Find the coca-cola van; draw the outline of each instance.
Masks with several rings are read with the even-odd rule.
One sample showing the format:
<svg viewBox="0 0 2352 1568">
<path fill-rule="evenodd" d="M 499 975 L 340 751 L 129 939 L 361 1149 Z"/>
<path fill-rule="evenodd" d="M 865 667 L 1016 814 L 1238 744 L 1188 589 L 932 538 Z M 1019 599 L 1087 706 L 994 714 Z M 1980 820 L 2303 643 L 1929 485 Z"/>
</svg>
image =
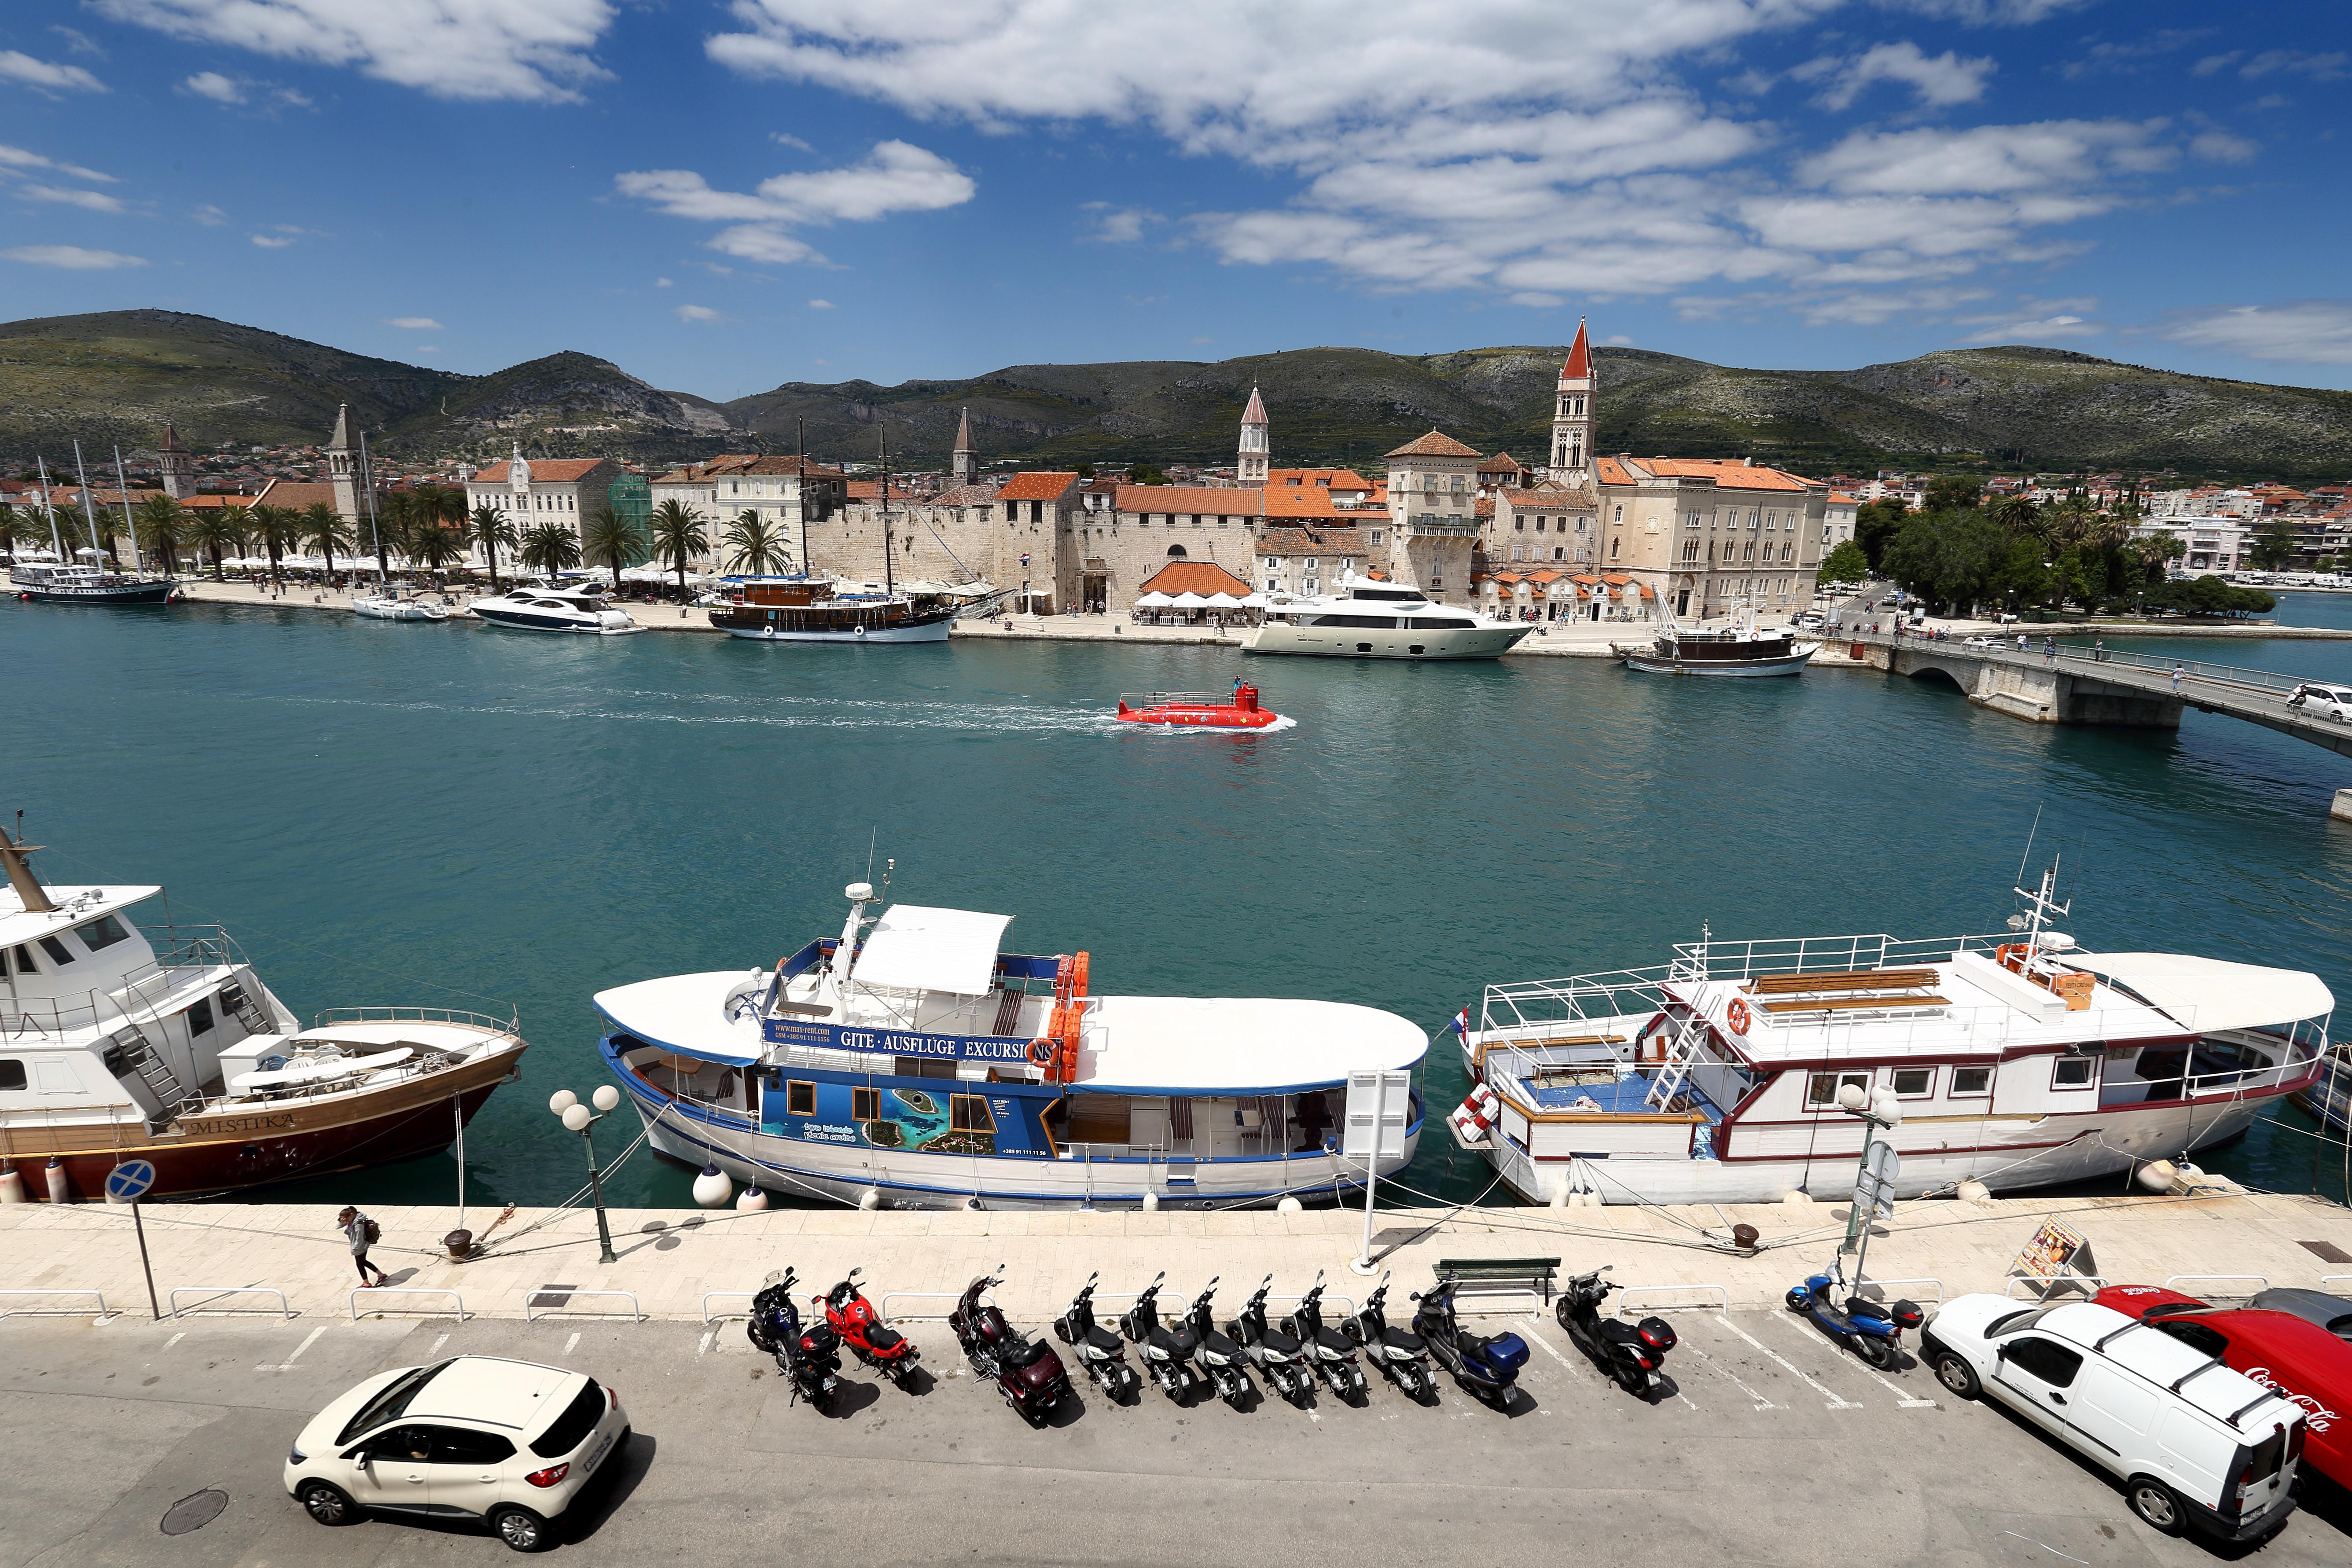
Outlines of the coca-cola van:
<svg viewBox="0 0 2352 1568">
<path fill-rule="evenodd" d="M 2097 1292 L 2096 1303 L 2142 1321 L 2291 1400 L 2305 1411 L 2307 1436 L 2305 1464 L 2341 1486 L 2352 1488 L 2352 1345 L 2299 1314 L 2259 1308 L 2218 1308 L 2206 1301 L 2158 1287 L 2113 1286 Z"/>
</svg>

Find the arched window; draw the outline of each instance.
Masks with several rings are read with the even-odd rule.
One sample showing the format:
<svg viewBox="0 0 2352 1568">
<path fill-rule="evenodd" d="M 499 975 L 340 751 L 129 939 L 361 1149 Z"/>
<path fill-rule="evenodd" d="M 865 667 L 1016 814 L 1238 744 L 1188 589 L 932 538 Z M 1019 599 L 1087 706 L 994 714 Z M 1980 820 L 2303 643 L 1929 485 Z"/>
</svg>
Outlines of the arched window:
<svg viewBox="0 0 2352 1568">
<path fill-rule="evenodd" d="M 1169 547 L 1167 554 L 1170 559 L 1178 559 L 1186 557 L 1187 553 L 1185 547 L 1180 544 L 1174 544 Z"/>
</svg>

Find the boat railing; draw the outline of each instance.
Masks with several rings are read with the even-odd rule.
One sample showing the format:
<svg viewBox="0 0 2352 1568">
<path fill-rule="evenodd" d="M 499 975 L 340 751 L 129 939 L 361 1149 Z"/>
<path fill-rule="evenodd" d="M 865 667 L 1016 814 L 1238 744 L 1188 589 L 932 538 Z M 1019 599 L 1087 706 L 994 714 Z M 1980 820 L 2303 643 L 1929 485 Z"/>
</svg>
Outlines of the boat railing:
<svg viewBox="0 0 2352 1568">
<path fill-rule="evenodd" d="M 351 1006 L 322 1009 L 313 1015 L 312 1027 L 386 1022 L 436 1023 L 476 1029 L 494 1035 L 520 1037 L 519 1009 L 502 1018 L 465 1010 L 394 1005 Z"/>
<path fill-rule="evenodd" d="M 1206 692 L 1160 691 L 1120 694 L 1118 701 L 1131 710 L 1167 706 L 1230 707 L 1234 705 L 1234 692 L 1227 690 Z"/>
</svg>

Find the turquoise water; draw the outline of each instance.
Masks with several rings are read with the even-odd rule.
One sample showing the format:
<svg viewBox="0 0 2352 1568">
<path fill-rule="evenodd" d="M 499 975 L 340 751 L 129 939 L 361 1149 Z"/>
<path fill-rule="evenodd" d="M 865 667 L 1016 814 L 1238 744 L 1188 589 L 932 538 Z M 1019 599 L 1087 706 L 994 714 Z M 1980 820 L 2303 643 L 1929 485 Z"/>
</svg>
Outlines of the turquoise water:
<svg viewBox="0 0 2352 1568">
<path fill-rule="evenodd" d="M 178 918 L 226 922 L 297 1014 L 363 1002 L 519 1008 L 532 1046 L 522 1083 L 494 1096 L 468 1139 L 471 1198 L 550 1202 L 585 1180 L 582 1147 L 544 1109 L 552 1089 L 596 1086 L 594 990 L 652 974 L 766 963 L 841 924 L 841 885 L 866 874 L 869 842 L 897 861 L 893 898 L 1011 912 L 1020 951 L 1090 950 L 1098 990 L 1336 997 L 1398 1010 L 1433 1034 L 1433 1101 L 1449 1108 L 1461 1089 L 1446 1022 L 1486 984 L 1660 961 L 1708 921 L 1718 937 L 1885 931 L 1913 937 L 1998 928 L 2037 810 L 2040 859 L 2060 849 L 2083 941 L 2309 966 L 2352 995 L 2352 827 L 2325 815 L 2352 763 L 2251 725 L 2191 712 L 2178 733 L 2035 728 L 1971 708 L 1947 686 L 1827 669 L 1780 681 L 1675 681 L 1579 658 L 1438 666 L 1251 659 L 1233 649 L 980 641 L 900 648 L 772 647 L 699 635 L 579 640 L 252 607 L 112 612 L 0 604 L 0 772 L 53 880 L 163 881 Z M 1119 691 L 1222 688 L 1245 671 L 1297 728 L 1253 737 L 1138 731 L 1108 720 Z M 296 1188 L 301 1197 L 446 1202 L 455 1166 L 443 1156 Z M 2211 1163 L 2267 1185 L 2309 1186 L 2312 1142 L 2266 1127 Z M 2352 644 L 2252 641 L 2197 651 L 2232 662 L 2352 679 Z M 1434 1132 L 1409 1179 L 1422 1191 L 1470 1196 L 1486 1173 Z M 615 1202 L 684 1204 L 690 1177 L 641 1154 L 611 1182 Z"/>
</svg>

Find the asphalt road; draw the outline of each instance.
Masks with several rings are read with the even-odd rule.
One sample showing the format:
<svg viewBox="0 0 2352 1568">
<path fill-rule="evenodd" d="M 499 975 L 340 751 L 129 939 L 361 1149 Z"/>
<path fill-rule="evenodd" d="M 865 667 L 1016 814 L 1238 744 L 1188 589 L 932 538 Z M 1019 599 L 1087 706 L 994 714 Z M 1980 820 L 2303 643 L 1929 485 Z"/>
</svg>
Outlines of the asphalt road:
<svg viewBox="0 0 2352 1568">
<path fill-rule="evenodd" d="M 1608 1384 L 1548 1318 L 1481 1317 L 1480 1328 L 1512 1327 L 1536 1342 L 1518 1402 L 1500 1415 L 1445 1384 L 1434 1407 L 1417 1407 L 1377 1382 L 1366 1406 L 1173 1407 L 1153 1388 L 1122 1409 L 1090 1391 L 1074 1418 L 1032 1432 L 964 1371 L 942 1323 L 909 1323 L 937 1381 L 913 1396 L 851 1367 L 858 1390 L 830 1417 L 798 1405 L 735 1321 L 716 1327 L 588 1320 L 356 1324 L 315 1317 L 142 1322 L 13 1318 L 0 1323 L 0 1405 L 11 1439 L 0 1481 L 0 1566 L 504 1564 L 509 1551 L 483 1532 L 375 1521 L 331 1531 L 311 1523 L 279 1489 L 282 1456 L 308 1414 L 369 1372 L 467 1351 L 586 1369 L 621 1391 L 637 1436 L 553 1561 L 578 1564 L 839 1561 L 858 1564 L 1319 1564 L 1347 1558 L 1655 1563 L 2033 1564 L 2191 1564 L 2216 1554 L 2139 1525 L 2106 1479 L 1992 1406 L 1953 1403 L 1916 1364 L 1880 1378 L 1781 1312 L 1680 1312 L 1675 1390 L 1654 1409 Z M 2339 1564 L 2352 1559 L 2352 1510 L 2333 1492 L 2259 1550 L 2264 1563 Z M 173 1503 L 210 1489 L 227 1494 L 219 1517 L 187 1534 L 162 1532 Z"/>
</svg>

